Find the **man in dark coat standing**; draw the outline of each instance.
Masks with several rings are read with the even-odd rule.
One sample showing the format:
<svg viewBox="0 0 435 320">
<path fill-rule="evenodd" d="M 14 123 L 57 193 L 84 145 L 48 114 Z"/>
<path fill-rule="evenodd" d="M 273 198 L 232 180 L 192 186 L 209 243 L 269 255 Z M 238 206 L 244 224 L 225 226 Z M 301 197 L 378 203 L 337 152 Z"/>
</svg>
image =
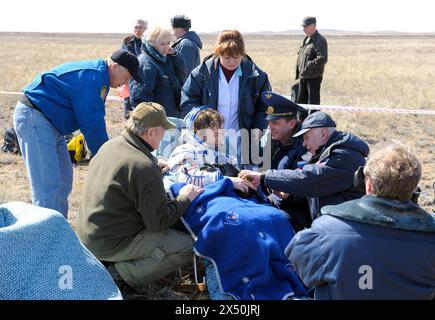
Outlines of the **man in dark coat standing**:
<svg viewBox="0 0 435 320">
<path fill-rule="evenodd" d="M 297 99 L 297 103 L 305 104 L 320 105 L 320 89 L 325 65 L 328 59 L 328 51 L 326 39 L 320 34 L 316 28 L 316 17 L 305 17 L 302 24 L 303 30 L 306 35 L 300 48 L 298 53 L 298 57 L 296 67 L 296 80 L 300 79 L 299 86 L 299 90 Z"/>
<path fill-rule="evenodd" d="M 171 23 L 174 36 L 177 38 L 171 46 L 175 54 L 179 55 L 184 61 L 186 69 L 186 74 L 182 77 L 179 76 L 181 83 L 184 84 L 185 80 L 189 75 L 192 70 L 200 64 L 200 50 L 202 47 L 202 42 L 196 32 L 190 31 L 191 25 L 191 20 L 187 17 L 183 15 L 176 15 L 171 19 Z"/>
</svg>

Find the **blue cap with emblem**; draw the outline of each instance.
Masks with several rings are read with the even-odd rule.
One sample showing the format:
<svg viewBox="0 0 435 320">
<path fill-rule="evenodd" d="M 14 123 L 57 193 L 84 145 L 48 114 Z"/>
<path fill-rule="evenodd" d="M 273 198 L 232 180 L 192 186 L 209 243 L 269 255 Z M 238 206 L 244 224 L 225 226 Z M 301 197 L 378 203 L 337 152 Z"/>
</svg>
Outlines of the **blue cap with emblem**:
<svg viewBox="0 0 435 320">
<path fill-rule="evenodd" d="M 283 96 L 279 94 L 269 91 L 264 91 L 261 96 L 262 101 L 266 106 L 266 120 L 270 121 L 273 120 L 277 120 L 284 117 L 293 117 L 297 118 L 302 114 L 308 113 L 306 109 Z"/>
<path fill-rule="evenodd" d="M 331 117 L 327 114 L 321 111 L 317 111 L 308 116 L 303 122 L 301 128 L 302 129 L 292 136 L 295 137 L 302 135 L 307 132 L 311 129 L 313 128 L 328 127 L 336 127 L 336 124 Z"/>
</svg>

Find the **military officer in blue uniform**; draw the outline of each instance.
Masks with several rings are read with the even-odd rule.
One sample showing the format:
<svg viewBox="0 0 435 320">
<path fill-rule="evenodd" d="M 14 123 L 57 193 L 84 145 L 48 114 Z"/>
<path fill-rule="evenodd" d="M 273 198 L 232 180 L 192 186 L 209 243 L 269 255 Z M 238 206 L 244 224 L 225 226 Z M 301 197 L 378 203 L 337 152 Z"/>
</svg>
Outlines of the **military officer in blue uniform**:
<svg viewBox="0 0 435 320">
<path fill-rule="evenodd" d="M 263 102 L 266 106 L 266 119 L 268 123 L 268 131 L 272 138 L 271 153 L 272 157 L 271 162 L 271 169 L 279 170 L 286 169 L 295 169 L 304 162 L 302 156 L 306 154 L 307 150 L 303 145 L 303 137 L 300 136 L 296 138 L 291 137 L 301 128 L 301 119 L 305 118 L 308 113 L 306 109 L 281 95 L 270 91 L 262 92 L 262 98 Z M 301 198 L 271 190 L 272 201 L 288 214 L 293 227 L 297 231 L 309 226 L 311 223 L 308 204 L 306 198 Z"/>
<path fill-rule="evenodd" d="M 116 88 L 127 83 L 132 78 L 137 81 L 141 81 L 138 71 L 139 62 L 135 56 L 126 50 L 120 49 L 112 54 L 107 60 L 99 59 L 65 63 L 39 75 L 28 86 L 23 89 L 24 94 L 16 106 L 13 117 L 13 121 L 26 166 L 32 193 L 32 203 L 39 206 L 53 209 L 58 211 L 67 217 L 68 207 L 68 196 L 72 188 L 73 171 L 64 136 L 70 134 L 79 129 L 83 133 L 92 154 L 96 154 L 101 145 L 108 140 L 105 122 L 105 100 L 110 87 Z"/>
</svg>

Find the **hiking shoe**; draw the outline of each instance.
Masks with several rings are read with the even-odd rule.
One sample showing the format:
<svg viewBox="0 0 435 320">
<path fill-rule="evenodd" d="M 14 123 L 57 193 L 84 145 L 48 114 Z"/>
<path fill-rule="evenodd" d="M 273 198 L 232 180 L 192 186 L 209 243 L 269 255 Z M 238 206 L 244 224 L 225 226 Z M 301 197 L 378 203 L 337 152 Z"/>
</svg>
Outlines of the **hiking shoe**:
<svg viewBox="0 0 435 320">
<path fill-rule="evenodd" d="M 110 263 L 106 267 L 109 273 L 113 279 L 115 283 L 115 284 L 119 289 L 124 300 L 131 300 L 142 299 L 142 297 L 137 295 L 136 290 L 126 283 L 116 268 L 114 263 Z"/>
<path fill-rule="evenodd" d="M 108 271 L 111 276 L 115 282 L 115 283 L 120 282 L 125 282 L 116 268 L 114 264 L 110 264 L 107 268 Z"/>
</svg>

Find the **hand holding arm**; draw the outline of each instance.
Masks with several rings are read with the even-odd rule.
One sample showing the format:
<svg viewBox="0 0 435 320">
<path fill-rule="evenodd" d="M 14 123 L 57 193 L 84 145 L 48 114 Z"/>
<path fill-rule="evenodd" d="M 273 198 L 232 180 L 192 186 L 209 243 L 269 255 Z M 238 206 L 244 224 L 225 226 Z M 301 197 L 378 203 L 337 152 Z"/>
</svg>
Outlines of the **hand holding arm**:
<svg viewBox="0 0 435 320">
<path fill-rule="evenodd" d="M 261 182 L 261 175 L 263 175 L 259 172 L 252 171 L 248 170 L 243 170 L 239 173 L 238 177 L 251 183 L 255 188 L 259 186 Z"/>
<path fill-rule="evenodd" d="M 256 190 L 255 186 L 250 182 L 237 177 L 230 177 L 230 178 L 233 183 L 233 185 L 234 189 L 239 190 L 245 193 L 249 192 L 249 188 Z"/>
</svg>

